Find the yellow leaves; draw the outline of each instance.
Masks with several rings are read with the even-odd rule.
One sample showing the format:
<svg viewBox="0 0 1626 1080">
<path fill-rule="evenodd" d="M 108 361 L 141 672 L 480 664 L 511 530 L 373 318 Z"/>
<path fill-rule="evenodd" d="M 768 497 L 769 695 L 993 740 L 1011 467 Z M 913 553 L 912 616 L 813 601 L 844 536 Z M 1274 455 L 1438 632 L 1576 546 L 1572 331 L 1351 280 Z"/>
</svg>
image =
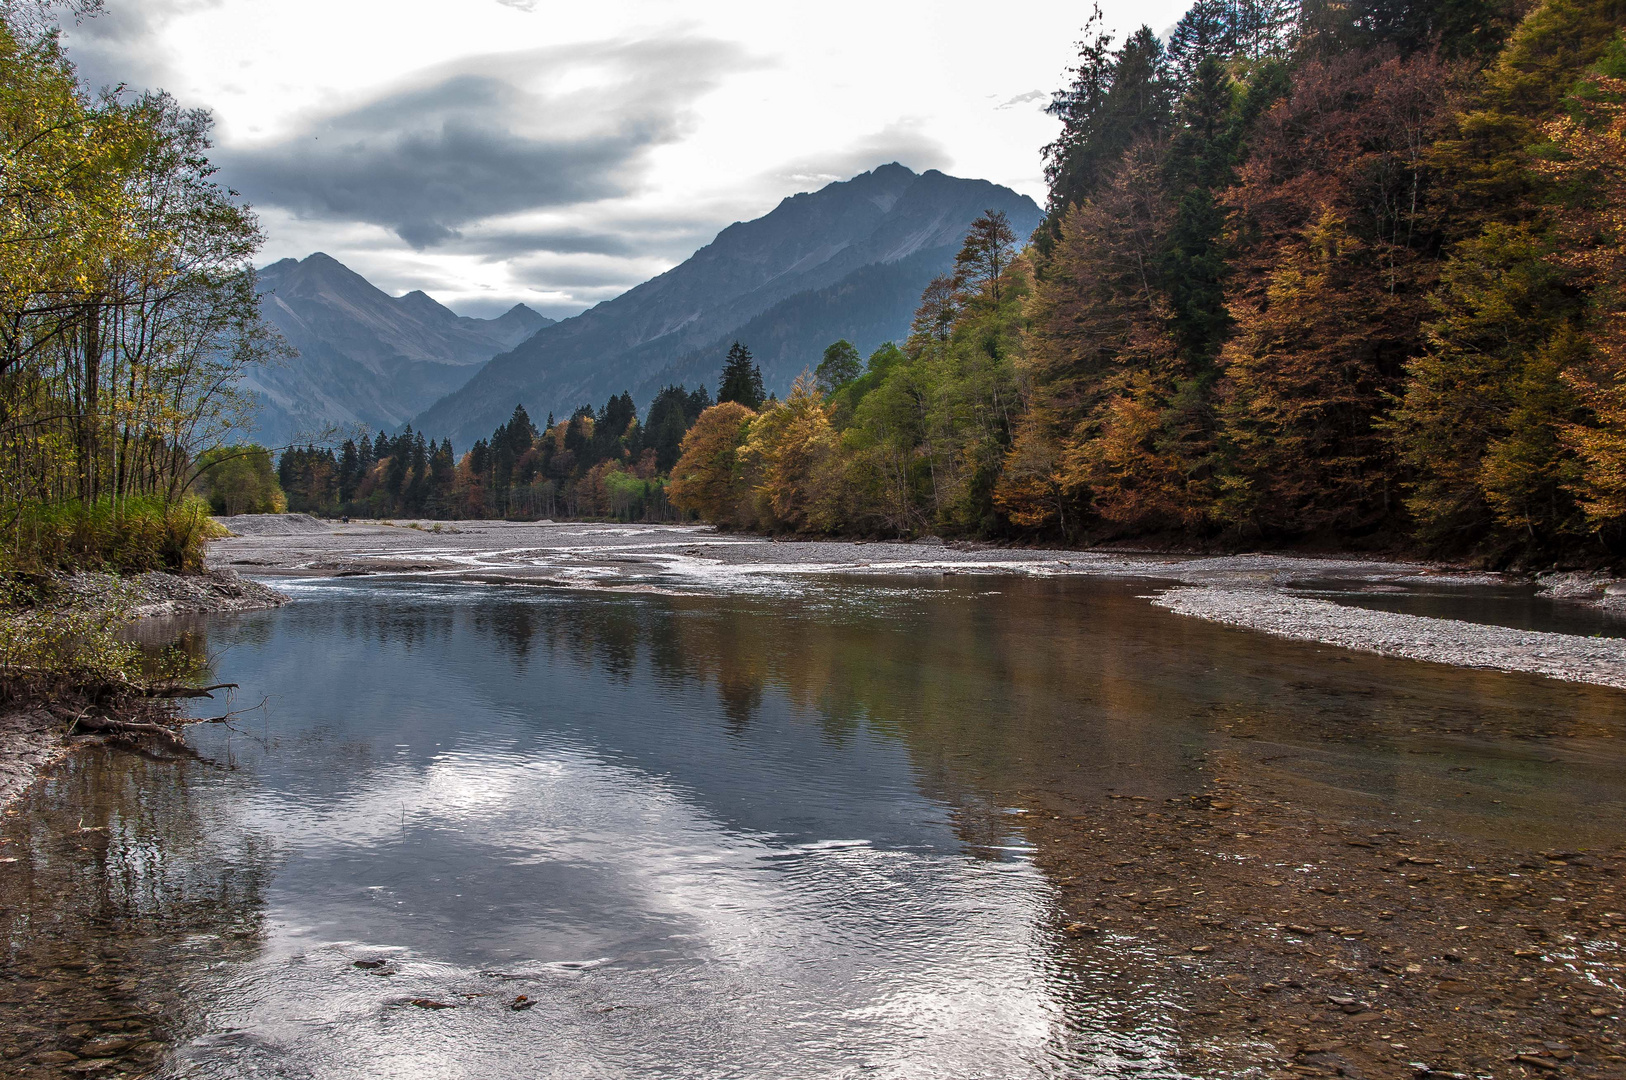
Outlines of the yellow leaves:
<svg viewBox="0 0 1626 1080">
<path fill-rule="evenodd" d="M 994 504 L 1016 524 L 1025 528 L 1043 528 L 1058 522 L 1064 505 L 1062 487 L 1058 471 L 1060 454 L 1057 446 L 1031 414 L 1020 427 L 1004 460 L 1002 473 L 994 494 Z"/>
<path fill-rule="evenodd" d="M 1551 264 L 1574 272 L 1590 290 L 1589 327 L 1595 356 L 1588 362 L 1588 342 L 1556 338 L 1551 353 L 1569 355 L 1552 364 L 1593 413 L 1588 421 L 1562 425 L 1562 444 L 1580 459 L 1580 476 L 1564 478 L 1595 527 L 1626 518 L 1626 80 L 1595 74 L 1587 79 L 1573 99 L 1576 114 L 1545 125 L 1555 157 L 1536 163 L 1537 170 L 1574 189 L 1575 195 L 1558 212 L 1556 225 L 1563 244 L 1547 256 Z M 1514 454 L 1503 471 L 1515 472 L 1523 462 Z M 1518 512 L 1518 507 L 1497 506 L 1505 514 Z"/>
<path fill-rule="evenodd" d="M 830 411 L 806 371 L 795 382 L 786 401 L 770 406 L 753 422 L 741 456 L 753 478 L 752 491 L 757 500 L 757 517 L 761 524 L 804 531 L 833 529 L 841 523 L 838 510 L 837 437 L 830 423 Z"/>
</svg>

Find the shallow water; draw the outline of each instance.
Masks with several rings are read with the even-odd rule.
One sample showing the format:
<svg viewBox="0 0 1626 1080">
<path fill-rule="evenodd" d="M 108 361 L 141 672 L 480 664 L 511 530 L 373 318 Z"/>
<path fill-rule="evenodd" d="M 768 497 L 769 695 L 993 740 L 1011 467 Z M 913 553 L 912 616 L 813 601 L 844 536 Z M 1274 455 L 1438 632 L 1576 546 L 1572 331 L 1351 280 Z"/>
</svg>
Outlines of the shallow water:
<svg viewBox="0 0 1626 1080">
<path fill-rule="evenodd" d="M 1597 608 L 1570 600 L 1556 600 L 1540 593 L 1534 585 L 1495 585 L 1375 584 L 1331 581 L 1307 584 L 1291 591 L 1360 608 L 1550 633 L 1618 638 L 1626 637 L 1626 612 Z"/>
<path fill-rule="evenodd" d="M 195 1077 L 822 1076 L 969 1077 L 1177 1075 L 1171 1031 L 1180 986 L 1113 983 L 1111 967 L 1085 971 L 1063 946 L 1054 888 L 1035 867 L 1017 806 L 1037 788 L 1164 797 L 1199 791 L 1216 769 L 1248 769 L 1334 819 L 1359 812 L 1426 821 L 1435 831 L 1533 846 L 1617 842 L 1626 835 L 1622 774 L 1626 694 L 1518 676 L 1388 660 L 1263 637 L 1154 610 L 1133 583 L 985 578 L 945 584 L 873 579 L 803 583 L 776 596 L 629 595 L 361 579 L 293 583 L 296 602 L 278 611 L 181 624 L 248 710 L 233 724 L 189 729 L 201 760 L 175 764 L 105 749 L 70 759 L 3 826 L 0 905 L 10 949 L 0 1023 L 18 1049 L 121 1031 L 164 1045 L 162 1072 Z"/>
</svg>

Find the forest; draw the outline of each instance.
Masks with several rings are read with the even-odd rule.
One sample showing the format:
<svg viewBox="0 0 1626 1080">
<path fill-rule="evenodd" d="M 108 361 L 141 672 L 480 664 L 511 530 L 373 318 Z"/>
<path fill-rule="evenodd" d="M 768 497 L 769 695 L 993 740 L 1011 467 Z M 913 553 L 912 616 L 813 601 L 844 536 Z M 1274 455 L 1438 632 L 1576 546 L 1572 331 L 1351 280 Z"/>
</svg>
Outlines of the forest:
<svg viewBox="0 0 1626 1080">
<path fill-rule="evenodd" d="M 1619 561 L 1626 537 L 1626 0 L 1201 0 L 1162 38 L 1145 26 L 1122 38 L 1093 15 L 1066 83 L 1048 105 L 1061 131 L 1043 150 L 1048 216 L 1030 238 L 991 212 L 974 224 L 951 271 L 926 288 L 908 337 L 864 357 L 836 341 L 781 399 L 766 395 L 744 343 L 726 358 L 717 393 L 669 386 L 641 413 L 627 394 L 538 426 L 524 409 L 464 453 L 411 429 L 281 452 L 227 445 L 251 406 L 238 390 L 245 369 L 276 357 L 279 345 L 259 319 L 252 261 L 263 240 L 252 209 L 213 178 L 209 117 L 159 93 L 85 92 L 52 30 L 10 14 L 0 31 L 0 522 L 18 568 L 196 566 L 209 509 L 378 516 L 687 519 L 776 533 L 959 537 L 1069 544 L 1347 548 L 1470 556 L 1500 565 Z"/>
<path fill-rule="evenodd" d="M 293 447 L 280 454 L 274 486 L 289 510 L 336 516 L 478 519 L 603 518 L 621 520 L 675 521 L 687 517 L 666 499 L 666 478 L 678 459 L 682 437 L 712 403 L 707 390 L 670 386 L 656 396 L 641 423 L 630 393 L 614 397 L 597 410 L 585 404 L 562 422 L 550 416 L 539 430 L 523 406 L 516 406 L 511 418 L 457 459 L 448 439 L 435 444 L 407 426 L 399 435 L 345 440 L 340 448 Z M 214 497 L 217 511 L 226 512 L 226 487 Z"/>
<path fill-rule="evenodd" d="M 723 526 L 777 532 L 960 536 L 1060 542 L 1388 549 L 1470 555 L 1502 564 L 1619 558 L 1626 548 L 1626 11 L 1622 1 L 1200 0 L 1163 41 L 1145 26 L 1120 40 L 1094 16 L 1070 80 L 1049 105 L 1062 131 L 1043 151 L 1049 190 L 1046 221 L 1024 247 L 996 213 L 975 224 L 953 270 L 926 289 L 907 341 L 805 373 L 782 402 L 721 402 L 704 412 L 685 439 L 667 493 L 673 505 Z"/>
<path fill-rule="evenodd" d="M 95 564 L 126 570 L 199 567 L 203 536 L 210 530 L 206 508 L 188 495 L 206 452 L 226 441 L 248 406 L 237 387 L 243 370 L 276 354 L 277 345 L 261 324 L 252 261 L 262 237 L 250 207 L 215 180 L 208 159 L 211 120 L 207 112 L 184 109 L 162 92 L 87 94 L 60 46 L 49 5 L 9 4 L 0 9 L 0 527 L 5 533 L 0 569 L 45 570 Z M 82 0 L 74 10 L 93 15 L 100 3 Z"/>
</svg>

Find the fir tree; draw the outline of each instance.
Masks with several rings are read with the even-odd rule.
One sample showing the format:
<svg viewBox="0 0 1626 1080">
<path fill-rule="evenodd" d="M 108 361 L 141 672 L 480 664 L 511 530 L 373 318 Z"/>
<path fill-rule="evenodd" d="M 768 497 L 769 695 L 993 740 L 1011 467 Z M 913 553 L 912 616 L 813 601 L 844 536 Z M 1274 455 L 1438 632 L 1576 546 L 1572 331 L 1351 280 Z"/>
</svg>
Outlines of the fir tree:
<svg viewBox="0 0 1626 1080">
<path fill-rule="evenodd" d="M 719 382 L 718 403 L 737 402 L 753 410 L 760 409 L 766 397 L 760 368 L 754 362 L 750 351 L 736 340 L 730 348 Z"/>
</svg>

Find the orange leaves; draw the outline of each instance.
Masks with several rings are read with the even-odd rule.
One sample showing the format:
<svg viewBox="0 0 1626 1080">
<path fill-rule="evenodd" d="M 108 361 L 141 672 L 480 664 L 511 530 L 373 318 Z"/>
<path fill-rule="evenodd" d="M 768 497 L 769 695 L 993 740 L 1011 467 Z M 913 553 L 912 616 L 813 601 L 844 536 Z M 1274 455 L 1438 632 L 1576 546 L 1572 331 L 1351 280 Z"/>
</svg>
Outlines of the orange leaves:
<svg viewBox="0 0 1626 1080">
<path fill-rule="evenodd" d="M 1160 387 L 1148 373 L 1138 373 L 1120 393 L 1111 397 L 1097 410 L 1091 439 L 1070 441 L 1063 456 L 1062 481 L 1069 488 L 1087 487 L 1092 494 L 1094 510 L 1106 521 L 1140 531 L 1201 526 L 1208 512 L 1208 494 L 1191 483 L 1196 463 L 1182 439 L 1181 413 L 1169 399 L 1168 388 Z"/>
<path fill-rule="evenodd" d="M 1041 425 L 1031 415 L 1018 431 L 1004 460 L 1002 473 L 994 494 L 995 505 L 1019 527 L 1036 529 L 1063 523 L 1066 505 L 1059 472 L 1060 452 L 1054 441 L 1046 435 Z"/>
<path fill-rule="evenodd" d="M 750 525 L 742 465 L 739 453 L 749 434 L 751 422 L 757 414 L 738 402 L 726 402 L 706 409 L 682 440 L 680 458 L 673 470 L 668 496 L 677 508 L 698 514 L 704 520 L 723 525 Z"/>
</svg>

